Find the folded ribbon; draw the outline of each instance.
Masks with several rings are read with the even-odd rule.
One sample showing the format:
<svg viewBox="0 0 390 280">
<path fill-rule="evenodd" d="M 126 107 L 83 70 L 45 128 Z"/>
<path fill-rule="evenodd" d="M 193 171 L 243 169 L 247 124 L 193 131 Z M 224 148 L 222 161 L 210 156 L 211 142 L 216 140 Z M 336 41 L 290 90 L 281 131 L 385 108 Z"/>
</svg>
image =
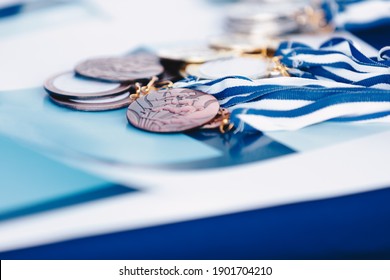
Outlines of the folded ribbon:
<svg viewBox="0 0 390 280">
<path fill-rule="evenodd" d="M 385 47 L 379 51 L 378 56 L 373 58 L 368 57 L 364 54 L 349 40 L 342 38 L 333 38 L 323 43 L 317 50 L 304 44 L 293 42 L 285 42 L 281 43 L 275 55 L 281 56 L 281 62 L 289 68 L 289 74 L 293 76 L 315 79 L 320 79 L 331 80 L 344 83 L 382 89 L 390 89 L 390 60 L 389 55 L 390 51 L 390 47 Z"/>
<path fill-rule="evenodd" d="M 353 30 L 360 30 L 374 28 L 380 26 L 385 26 L 390 24 L 390 1 L 386 0 L 322 0 L 321 7 L 324 12 L 326 21 L 338 29 Z"/>
</svg>

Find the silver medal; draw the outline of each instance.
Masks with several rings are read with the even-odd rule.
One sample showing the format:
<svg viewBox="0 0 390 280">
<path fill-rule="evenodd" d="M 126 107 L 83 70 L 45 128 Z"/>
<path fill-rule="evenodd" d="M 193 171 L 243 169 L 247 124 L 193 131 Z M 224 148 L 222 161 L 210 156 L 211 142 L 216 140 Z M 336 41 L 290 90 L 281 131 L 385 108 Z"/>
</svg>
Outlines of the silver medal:
<svg viewBox="0 0 390 280">
<path fill-rule="evenodd" d="M 269 64 L 267 60 L 265 59 L 249 57 L 235 57 L 237 58 L 226 59 L 208 62 L 200 65 L 193 64 L 189 64 L 185 69 L 185 74 L 190 76 L 194 76 L 203 79 L 216 79 L 228 76 L 244 76 L 253 79 L 257 79 L 262 78 L 267 76 L 268 72 Z"/>
<path fill-rule="evenodd" d="M 66 72 L 54 76 L 50 78 L 45 82 L 44 86 L 48 93 L 55 98 L 67 99 L 71 98 L 76 99 L 86 99 L 104 97 L 114 96 L 124 92 L 129 91 L 131 85 L 127 84 L 117 83 L 111 83 L 98 81 L 84 78 L 74 74 L 74 72 Z"/>
</svg>

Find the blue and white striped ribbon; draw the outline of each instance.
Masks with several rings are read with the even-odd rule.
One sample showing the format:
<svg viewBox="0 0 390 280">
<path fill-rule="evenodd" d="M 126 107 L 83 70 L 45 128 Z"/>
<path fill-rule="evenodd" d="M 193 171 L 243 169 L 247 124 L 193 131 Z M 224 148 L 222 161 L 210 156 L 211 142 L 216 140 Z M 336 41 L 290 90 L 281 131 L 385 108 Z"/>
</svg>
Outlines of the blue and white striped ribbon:
<svg viewBox="0 0 390 280">
<path fill-rule="evenodd" d="M 325 18 L 327 22 L 339 29 L 354 30 L 358 30 L 374 28 L 380 26 L 385 26 L 390 24 L 390 0 L 322 0 L 321 7 L 325 14 Z"/>
<path fill-rule="evenodd" d="M 373 58 L 368 57 L 361 52 L 351 41 L 343 38 L 333 38 L 323 43 L 317 50 L 302 43 L 290 42 L 285 42 L 281 43 L 275 55 L 281 56 L 281 62 L 289 68 L 289 74 L 293 76 L 316 79 L 329 80 L 372 88 L 385 89 L 390 89 L 390 47 L 385 47 L 379 51 L 378 56 Z"/>
<path fill-rule="evenodd" d="M 176 83 L 174 87 L 187 87 L 211 94 L 219 100 L 221 106 L 229 109 L 231 113 L 230 121 L 234 124 L 235 132 L 246 131 L 261 131 L 294 130 L 325 121 L 352 122 L 390 122 L 390 91 L 386 90 L 345 84 L 332 81 L 317 80 L 293 77 L 285 77 L 257 80 L 251 80 L 245 77 L 233 76 L 210 81 L 204 80 L 200 81 L 189 79 Z"/>
</svg>

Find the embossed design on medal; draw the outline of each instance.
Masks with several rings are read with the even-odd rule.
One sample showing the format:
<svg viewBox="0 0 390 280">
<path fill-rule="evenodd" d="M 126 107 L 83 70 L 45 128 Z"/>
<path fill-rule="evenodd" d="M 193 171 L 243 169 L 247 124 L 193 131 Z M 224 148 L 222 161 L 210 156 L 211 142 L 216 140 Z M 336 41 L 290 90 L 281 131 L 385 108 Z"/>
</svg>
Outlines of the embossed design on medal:
<svg viewBox="0 0 390 280">
<path fill-rule="evenodd" d="M 213 96 L 194 90 L 183 88 L 169 88 L 156 91 L 152 91 L 148 94 L 135 100 L 129 107 L 127 113 L 128 121 L 133 125 L 144 130 L 155 132 L 179 132 L 189 130 L 200 126 L 211 121 L 218 113 L 220 107 L 217 99 Z"/>
<path fill-rule="evenodd" d="M 154 76 L 158 76 L 162 74 L 164 70 L 162 66 L 154 59 L 149 56 L 140 54 L 142 55 L 133 55 L 125 57 L 111 57 L 90 59 L 80 63 L 75 67 L 75 71 L 80 75 L 91 78 L 113 82 L 128 82 L 143 79 L 148 79 Z"/>
</svg>

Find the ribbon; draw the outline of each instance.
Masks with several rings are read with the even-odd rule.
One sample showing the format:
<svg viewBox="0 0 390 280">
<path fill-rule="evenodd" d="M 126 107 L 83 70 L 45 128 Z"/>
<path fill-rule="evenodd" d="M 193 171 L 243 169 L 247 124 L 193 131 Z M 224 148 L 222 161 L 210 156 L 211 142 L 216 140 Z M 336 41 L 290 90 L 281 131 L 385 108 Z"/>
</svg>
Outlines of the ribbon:
<svg viewBox="0 0 390 280">
<path fill-rule="evenodd" d="M 294 130 L 326 121 L 349 122 L 390 122 L 390 91 L 381 89 L 350 85 L 331 81 L 317 80 L 294 77 L 282 77 L 258 80 L 252 80 L 245 77 L 233 76 L 210 81 L 206 80 L 199 81 L 191 78 L 176 83 L 174 87 L 185 87 L 205 92 L 216 97 L 222 107 L 228 108 L 231 113 L 230 122 L 235 126 L 235 132 L 247 131 L 263 131 Z"/>
<path fill-rule="evenodd" d="M 390 47 L 385 47 L 380 50 L 377 57 L 371 58 L 365 55 L 349 40 L 342 38 L 333 38 L 323 43 L 317 50 L 301 43 L 291 42 L 282 42 L 276 52 L 276 56 L 281 56 L 281 62 L 289 68 L 289 75 L 306 78 L 330 80 L 350 84 L 373 88 L 384 89 L 390 89 L 390 58 L 389 60 Z"/>
<path fill-rule="evenodd" d="M 287 66 L 292 77 L 282 77 L 254 80 L 239 76 L 231 76 L 213 80 L 197 80 L 194 76 L 176 83 L 174 87 L 185 87 L 201 91 L 215 96 L 222 107 L 228 108 L 231 113 L 230 122 L 235 126 L 235 132 L 248 131 L 261 131 L 294 130 L 326 121 L 345 122 L 390 122 L 390 47 L 386 47 L 379 51 L 377 57 L 370 58 L 363 54 L 351 41 L 340 38 L 334 38 L 321 45 L 319 49 L 315 49 L 300 43 L 283 42 L 277 51 L 276 55 L 281 55 L 281 62 Z"/>
<path fill-rule="evenodd" d="M 360 30 L 373 28 L 390 24 L 390 1 L 386 0 L 322 0 L 321 7 L 324 12 L 326 21 L 338 29 L 353 30 Z"/>
</svg>

